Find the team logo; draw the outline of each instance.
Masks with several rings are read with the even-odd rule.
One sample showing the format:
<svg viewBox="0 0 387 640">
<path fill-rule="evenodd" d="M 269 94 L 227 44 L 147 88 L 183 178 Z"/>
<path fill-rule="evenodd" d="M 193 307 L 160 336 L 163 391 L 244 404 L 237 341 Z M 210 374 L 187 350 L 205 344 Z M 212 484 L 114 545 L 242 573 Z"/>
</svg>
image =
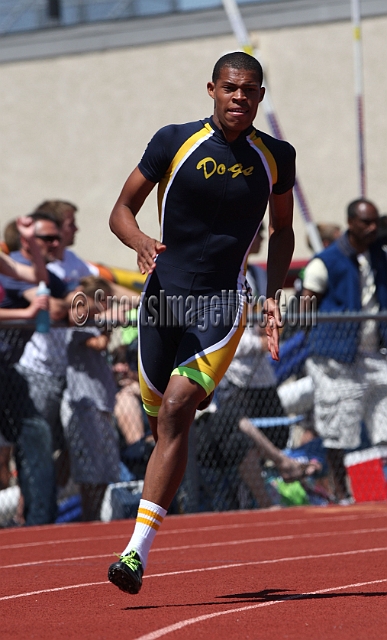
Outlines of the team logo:
<svg viewBox="0 0 387 640">
<path fill-rule="evenodd" d="M 227 168 L 224 163 L 217 164 L 215 160 L 210 157 L 206 157 L 199 161 L 196 166 L 197 170 L 203 169 L 205 179 L 208 179 L 216 173 L 219 175 L 224 175 L 226 171 L 231 172 L 232 178 L 236 178 L 239 175 L 250 176 L 253 172 L 254 168 L 255 167 L 251 166 L 245 169 L 241 163 L 237 163 L 232 166 Z"/>
</svg>

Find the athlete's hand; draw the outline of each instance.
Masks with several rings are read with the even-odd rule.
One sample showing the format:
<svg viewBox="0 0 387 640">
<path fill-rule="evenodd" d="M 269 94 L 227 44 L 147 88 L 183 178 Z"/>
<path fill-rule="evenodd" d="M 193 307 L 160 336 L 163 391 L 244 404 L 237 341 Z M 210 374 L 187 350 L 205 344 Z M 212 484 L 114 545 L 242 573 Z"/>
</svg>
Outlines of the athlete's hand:
<svg viewBox="0 0 387 640">
<path fill-rule="evenodd" d="M 137 250 L 137 263 L 141 273 L 144 274 L 146 273 L 151 274 L 154 270 L 156 266 L 155 260 L 158 254 L 163 252 L 166 250 L 166 246 L 159 241 L 144 235 L 140 244 Z"/>
<path fill-rule="evenodd" d="M 282 325 L 281 316 L 278 301 L 272 298 L 267 298 L 264 304 L 264 312 L 266 319 L 266 324 L 265 329 L 268 341 L 268 350 L 274 360 L 279 360 L 279 329 Z"/>
</svg>

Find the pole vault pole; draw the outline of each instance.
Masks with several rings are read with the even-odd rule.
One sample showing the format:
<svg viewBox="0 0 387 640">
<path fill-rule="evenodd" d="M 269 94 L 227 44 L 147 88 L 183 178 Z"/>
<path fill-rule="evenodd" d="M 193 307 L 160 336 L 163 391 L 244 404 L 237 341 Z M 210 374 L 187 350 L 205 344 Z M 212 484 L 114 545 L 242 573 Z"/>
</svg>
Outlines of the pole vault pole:
<svg viewBox="0 0 387 640">
<path fill-rule="evenodd" d="M 361 33 L 361 23 L 360 0 L 351 0 L 351 8 L 353 35 L 354 51 L 354 67 L 355 93 L 357 124 L 358 160 L 359 182 L 360 193 L 361 197 L 366 197 L 366 180 L 365 157 L 364 115 L 363 86 L 362 46 Z"/>
<path fill-rule="evenodd" d="M 223 0 L 223 5 L 235 36 L 241 49 L 252 56 L 258 57 L 252 45 L 238 6 L 235 0 Z M 294 191 L 310 242 L 314 252 L 317 253 L 323 249 L 321 238 L 311 215 L 305 196 L 298 179 L 296 179 Z M 262 106 L 272 132 L 274 136 L 279 139 L 284 139 L 277 115 L 276 115 L 269 89 L 265 83 L 266 91 Z"/>
</svg>

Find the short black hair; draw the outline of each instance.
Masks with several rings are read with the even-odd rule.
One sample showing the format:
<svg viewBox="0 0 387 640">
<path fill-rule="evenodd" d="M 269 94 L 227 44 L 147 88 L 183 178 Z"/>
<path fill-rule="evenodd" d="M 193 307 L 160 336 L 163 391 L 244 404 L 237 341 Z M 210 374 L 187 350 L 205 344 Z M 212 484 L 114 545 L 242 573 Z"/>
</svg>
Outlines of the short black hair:
<svg viewBox="0 0 387 640">
<path fill-rule="evenodd" d="M 358 207 L 359 205 L 364 203 L 365 204 L 371 205 L 372 207 L 376 208 L 373 202 L 365 198 L 359 198 L 355 200 L 351 202 L 350 202 L 347 208 L 347 217 L 348 219 L 352 219 L 358 216 Z"/>
<path fill-rule="evenodd" d="M 262 66 L 256 58 L 242 51 L 236 51 L 223 55 L 215 64 L 212 75 L 212 82 L 215 83 L 220 78 L 221 70 L 225 67 L 236 69 L 250 70 L 256 73 L 260 85 L 262 85 L 263 79 L 263 73 Z"/>
</svg>

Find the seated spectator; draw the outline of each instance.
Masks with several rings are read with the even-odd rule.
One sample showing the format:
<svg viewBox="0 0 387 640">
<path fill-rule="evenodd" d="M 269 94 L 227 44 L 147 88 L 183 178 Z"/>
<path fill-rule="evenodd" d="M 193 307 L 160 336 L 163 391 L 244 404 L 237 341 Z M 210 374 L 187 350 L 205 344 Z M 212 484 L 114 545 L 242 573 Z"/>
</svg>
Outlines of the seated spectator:
<svg viewBox="0 0 387 640">
<path fill-rule="evenodd" d="M 110 368 L 106 360 L 106 353 L 109 337 L 105 331 L 101 331 L 94 326 L 76 327 L 71 311 L 68 318 L 72 327 L 66 332 L 67 350 L 66 388 L 64 392 L 61 409 L 61 416 L 70 456 L 72 478 L 80 487 L 83 515 L 83 520 L 100 520 L 100 510 L 107 484 L 118 482 L 120 478 L 118 440 L 118 436 L 113 421 L 115 398 L 117 388 Z M 110 283 L 93 275 L 82 279 L 77 290 L 86 296 L 84 310 L 91 319 L 107 307 L 102 297 L 97 305 L 95 295 L 97 290 L 102 290 L 105 298 L 111 295 Z"/>
<path fill-rule="evenodd" d="M 326 482 L 327 469 L 325 452 L 321 440 L 311 427 L 305 428 L 298 445 L 281 450 L 274 446 L 262 432 L 249 420 L 245 418 L 239 422 L 239 429 L 249 438 L 250 447 L 244 461 L 244 469 L 245 473 L 243 479 L 254 495 L 260 496 L 256 487 L 262 492 L 262 483 L 267 493 L 269 504 L 281 504 L 285 506 L 293 504 L 308 504 L 312 502 L 320 504 L 326 504 L 333 501 Z M 295 491 L 286 486 L 296 484 Z"/>
<path fill-rule="evenodd" d="M 143 410 L 138 379 L 137 360 L 137 340 L 129 346 L 125 345 L 118 346 L 113 353 L 113 370 L 119 390 L 116 395 L 114 414 L 123 443 L 121 447 L 121 459 L 138 480 L 144 478 L 146 466 L 154 446 L 154 439 L 149 429 L 148 422 Z"/>
</svg>

